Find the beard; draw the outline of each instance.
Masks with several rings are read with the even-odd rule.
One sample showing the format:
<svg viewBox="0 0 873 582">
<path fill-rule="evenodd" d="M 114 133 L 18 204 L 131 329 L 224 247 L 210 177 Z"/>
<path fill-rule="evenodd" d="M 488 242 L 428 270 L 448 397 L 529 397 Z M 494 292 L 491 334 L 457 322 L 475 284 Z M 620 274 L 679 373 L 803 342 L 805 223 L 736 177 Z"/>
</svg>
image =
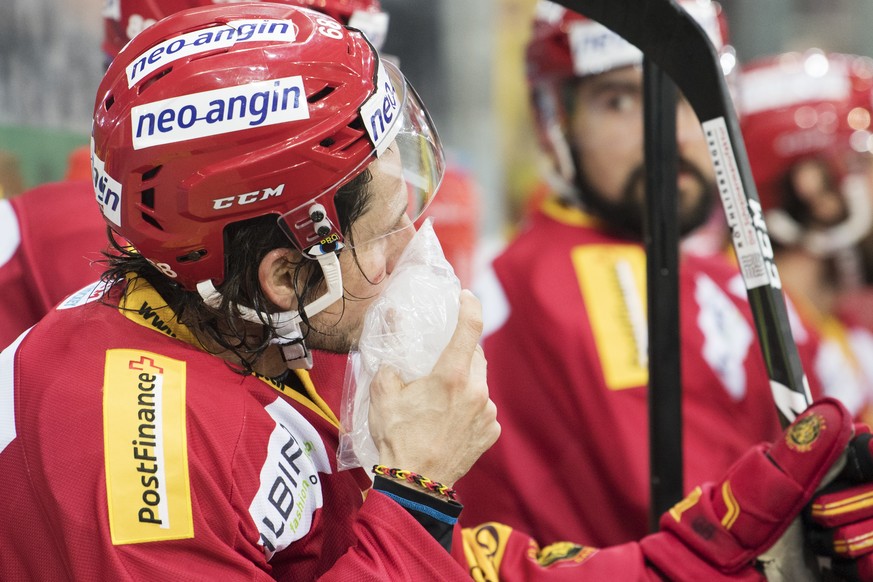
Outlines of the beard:
<svg viewBox="0 0 873 582">
<path fill-rule="evenodd" d="M 645 215 L 645 168 L 640 164 L 628 176 L 618 200 L 609 200 L 602 192 L 595 188 L 581 172 L 577 172 L 576 185 L 580 193 L 580 198 L 585 209 L 598 218 L 607 223 L 610 228 L 634 239 L 642 241 Z M 688 190 L 678 192 L 678 223 L 680 236 L 683 237 L 704 224 L 712 212 L 716 191 L 715 183 L 705 177 L 702 171 L 684 158 L 679 158 L 677 173 L 686 172 L 694 178 L 694 185 Z"/>
</svg>

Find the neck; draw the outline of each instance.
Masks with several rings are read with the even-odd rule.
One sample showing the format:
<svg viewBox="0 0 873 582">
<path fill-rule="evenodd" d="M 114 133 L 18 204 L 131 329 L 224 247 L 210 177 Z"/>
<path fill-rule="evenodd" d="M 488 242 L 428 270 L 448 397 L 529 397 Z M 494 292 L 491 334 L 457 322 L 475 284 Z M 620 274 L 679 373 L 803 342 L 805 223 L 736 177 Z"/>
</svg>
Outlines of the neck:
<svg viewBox="0 0 873 582">
<path fill-rule="evenodd" d="M 268 377 L 276 377 L 284 373 L 288 368 L 285 363 L 278 345 L 272 343 L 261 353 L 257 360 L 251 363 L 252 370 L 258 374 Z M 240 367 L 240 356 L 232 351 L 222 347 L 207 334 L 199 330 L 195 330 L 195 335 L 205 350 L 214 355 L 224 360 L 235 367 Z M 246 330 L 251 330 L 250 337 L 259 342 L 261 337 L 259 326 L 246 322 L 239 322 L 239 325 L 244 326 Z"/>
</svg>

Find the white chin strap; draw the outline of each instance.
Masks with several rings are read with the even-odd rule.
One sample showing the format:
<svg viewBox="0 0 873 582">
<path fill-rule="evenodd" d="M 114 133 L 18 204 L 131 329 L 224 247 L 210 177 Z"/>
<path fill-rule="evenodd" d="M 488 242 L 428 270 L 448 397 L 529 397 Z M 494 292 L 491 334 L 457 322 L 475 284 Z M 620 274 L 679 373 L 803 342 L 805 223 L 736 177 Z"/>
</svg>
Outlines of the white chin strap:
<svg viewBox="0 0 873 582">
<path fill-rule="evenodd" d="M 242 305 L 237 305 L 243 320 L 259 324 L 268 321 L 276 335 L 271 342 L 279 345 L 284 359 L 289 369 L 310 369 L 312 365 L 312 356 L 304 342 L 300 326 L 302 319 L 300 312 L 294 310 L 276 313 L 261 312 Z M 310 318 L 342 298 L 342 278 L 338 256 L 334 251 L 315 257 L 322 270 L 327 286 L 327 292 L 304 307 L 303 312 Z M 204 280 L 197 284 L 197 291 L 207 305 L 217 309 L 220 305 L 222 296 L 216 289 L 211 280 Z"/>
</svg>

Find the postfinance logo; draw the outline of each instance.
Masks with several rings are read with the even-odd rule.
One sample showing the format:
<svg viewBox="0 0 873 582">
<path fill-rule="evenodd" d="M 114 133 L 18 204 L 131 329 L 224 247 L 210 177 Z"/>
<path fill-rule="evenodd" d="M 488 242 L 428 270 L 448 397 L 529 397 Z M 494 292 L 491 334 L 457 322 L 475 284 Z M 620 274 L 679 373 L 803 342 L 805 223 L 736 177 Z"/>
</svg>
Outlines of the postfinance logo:
<svg viewBox="0 0 873 582">
<path fill-rule="evenodd" d="M 245 84 L 171 98 L 132 108 L 132 145 L 135 150 L 194 139 L 250 129 L 309 118 L 309 110 L 303 87 L 302 76 L 294 76 Z"/>
<path fill-rule="evenodd" d="M 186 380 L 184 362 L 153 353 L 138 350 L 116 349 L 107 351 L 104 380 L 103 421 L 107 496 L 112 542 L 116 545 L 189 538 L 194 536 L 188 471 L 185 402 Z"/>
</svg>

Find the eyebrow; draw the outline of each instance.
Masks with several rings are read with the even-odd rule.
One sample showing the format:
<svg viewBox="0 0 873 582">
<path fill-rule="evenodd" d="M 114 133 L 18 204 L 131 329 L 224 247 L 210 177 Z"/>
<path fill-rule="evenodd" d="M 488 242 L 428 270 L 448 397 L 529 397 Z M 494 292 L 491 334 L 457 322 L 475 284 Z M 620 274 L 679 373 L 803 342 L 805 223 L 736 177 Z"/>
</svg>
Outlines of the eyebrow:
<svg viewBox="0 0 873 582">
<path fill-rule="evenodd" d="M 592 96 L 597 96 L 607 92 L 641 92 L 643 89 L 641 82 L 625 80 L 613 80 L 615 79 L 596 82 L 590 84 L 588 89 Z"/>
</svg>

